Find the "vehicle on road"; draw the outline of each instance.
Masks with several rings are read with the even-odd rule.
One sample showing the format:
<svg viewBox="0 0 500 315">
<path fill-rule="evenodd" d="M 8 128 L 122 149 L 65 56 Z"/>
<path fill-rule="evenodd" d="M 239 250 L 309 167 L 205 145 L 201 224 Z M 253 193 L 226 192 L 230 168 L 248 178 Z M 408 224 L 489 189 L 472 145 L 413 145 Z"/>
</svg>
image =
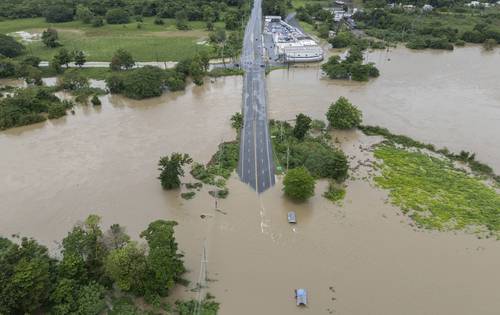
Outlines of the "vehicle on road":
<svg viewBox="0 0 500 315">
<path fill-rule="evenodd" d="M 306 289 L 305 289 L 300 288 L 295 290 L 295 294 L 296 302 L 297 306 L 306 306 L 307 304 L 307 293 Z"/>
<path fill-rule="evenodd" d="M 288 211 L 287 218 L 289 223 L 294 224 L 296 223 L 296 215 L 294 211 L 290 211 L 289 213 Z"/>
</svg>

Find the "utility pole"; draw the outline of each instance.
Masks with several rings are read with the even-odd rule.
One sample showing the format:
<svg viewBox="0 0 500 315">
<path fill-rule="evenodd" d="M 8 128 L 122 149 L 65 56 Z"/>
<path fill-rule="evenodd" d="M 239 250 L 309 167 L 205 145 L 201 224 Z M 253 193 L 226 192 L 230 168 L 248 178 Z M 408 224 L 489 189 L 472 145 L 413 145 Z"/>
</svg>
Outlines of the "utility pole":
<svg viewBox="0 0 500 315">
<path fill-rule="evenodd" d="M 205 238 L 203 245 L 203 250 L 201 259 L 200 264 L 200 271 L 198 281 L 198 290 L 196 302 L 195 307 L 193 311 L 193 315 L 199 315 L 202 313 L 203 309 L 202 305 L 203 295 L 203 290 L 206 286 L 207 280 L 208 282 L 207 267 L 208 261 L 207 257 L 206 248 L 206 240 Z"/>
</svg>

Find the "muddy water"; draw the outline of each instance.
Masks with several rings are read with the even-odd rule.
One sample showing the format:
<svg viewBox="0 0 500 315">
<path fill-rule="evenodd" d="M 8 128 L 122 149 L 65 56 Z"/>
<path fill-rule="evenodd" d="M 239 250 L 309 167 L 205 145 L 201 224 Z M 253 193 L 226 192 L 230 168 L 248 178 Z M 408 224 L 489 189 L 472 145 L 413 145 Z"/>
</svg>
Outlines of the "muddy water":
<svg viewBox="0 0 500 315">
<path fill-rule="evenodd" d="M 347 194 L 343 205 L 334 205 L 320 196 L 327 183 L 318 183 L 315 197 L 305 204 L 297 205 L 281 197 L 281 178 L 277 186 L 259 197 L 235 178 L 229 181 L 230 194 L 228 199 L 219 201 L 220 211 L 215 211 L 206 186 L 191 202 L 181 199 L 178 192 L 163 192 L 158 184 L 156 165 L 159 156 L 173 152 L 186 152 L 199 161 L 207 161 L 220 141 L 235 137 L 229 126 L 230 115 L 240 109 L 242 78 L 224 78 L 200 87 L 190 86 L 187 91 L 139 102 L 115 96 L 103 96 L 101 107 L 77 106 L 75 115 L 0 133 L 0 232 L 4 235 L 16 233 L 35 237 L 53 249 L 74 223 L 92 213 L 102 215 L 105 227 L 115 222 L 125 226 L 134 237 L 154 219 L 173 219 L 178 221 L 177 235 L 180 247 L 186 252 L 187 276 L 194 284 L 197 280 L 203 242 L 207 244 L 210 291 L 222 302 L 221 315 L 293 314 L 498 314 L 500 303 L 497 286 L 500 281 L 500 242 L 477 239 L 470 235 L 416 231 L 399 211 L 386 203 L 387 195 L 361 179 L 369 172 L 365 167 L 357 168 L 355 179 L 348 182 Z M 429 105 L 416 103 L 412 98 L 424 98 L 417 88 L 410 88 L 412 99 L 404 98 L 404 85 L 414 81 L 406 78 L 410 74 L 422 76 L 415 60 L 433 62 L 433 58 L 444 58 L 439 54 L 411 53 L 403 49 L 392 53 L 391 61 L 380 65 L 382 77 L 364 85 L 319 81 L 317 68 L 273 72 L 268 80 L 271 117 L 287 119 L 302 111 L 320 119 L 331 100 L 342 94 L 350 97 L 363 108 L 367 122 L 381 124 L 394 130 L 418 136 L 418 125 L 447 121 L 451 116 L 428 113 Z M 432 142 L 441 142 L 451 148 L 456 134 L 469 123 L 483 130 L 498 127 L 471 120 L 475 113 L 466 116 L 462 109 L 470 106 L 463 98 L 452 110 L 455 125 L 442 140 L 440 133 L 422 132 Z M 494 120 L 499 103 L 489 76 L 491 64 L 482 72 L 481 91 L 468 90 L 481 100 L 477 105 L 485 114 L 482 121 Z M 352 166 L 371 158 L 366 149 L 374 140 L 357 133 L 335 133 L 343 148 L 352 158 Z M 294 307 L 293 291 L 297 286 L 309 289 L 310 305 L 306 310 Z M 480 143 L 498 142 L 498 133 L 467 140 L 459 138 L 458 144 L 461 149 Z M 493 152 L 493 162 L 498 162 L 497 147 L 484 145 L 479 153 L 482 158 Z M 299 224 L 292 227 L 286 221 L 286 211 L 297 210 Z M 188 289 L 180 287 L 173 292 L 174 297 L 190 296 Z M 401 123 L 408 111 L 420 122 Z M 457 52 L 469 51 L 466 61 L 482 52 L 468 48 Z M 399 80 L 384 79 L 387 73 L 399 71 Z M 394 66 L 398 56 L 412 59 Z M 401 100 L 386 96 L 399 90 Z M 379 80 L 388 80 L 387 87 L 377 86 Z M 421 88 L 435 91 L 431 77 L 429 86 Z M 424 82 L 415 81 L 413 87 L 424 86 Z M 448 54 L 447 63 L 457 58 Z M 474 67 L 464 60 L 462 67 Z M 447 131 L 441 124 L 435 130 Z"/>
<path fill-rule="evenodd" d="M 474 47 L 459 48 L 452 52 L 444 51 L 415 51 L 402 48 L 385 51 L 375 51 L 368 55 L 368 60 L 376 63 L 381 73 L 380 77 L 367 83 L 322 80 L 319 68 L 313 69 L 296 68 L 289 70 L 277 70 L 270 73 L 268 82 L 272 118 L 290 119 L 300 112 L 306 112 L 317 118 L 325 119 L 324 114 L 329 104 L 340 96 L 345 96 L 362 109 L 365 123 L 384 126 L 397 133 L 405 134 L 425 142 L 430 142 L 440 146 L 445 146 L 454 151 L 466 150 L 476 152 L 480 160 L 488 163 L 500 173 L 500 104 L 500 50 L 485 53 L 481 47 Z"/>
</svg>

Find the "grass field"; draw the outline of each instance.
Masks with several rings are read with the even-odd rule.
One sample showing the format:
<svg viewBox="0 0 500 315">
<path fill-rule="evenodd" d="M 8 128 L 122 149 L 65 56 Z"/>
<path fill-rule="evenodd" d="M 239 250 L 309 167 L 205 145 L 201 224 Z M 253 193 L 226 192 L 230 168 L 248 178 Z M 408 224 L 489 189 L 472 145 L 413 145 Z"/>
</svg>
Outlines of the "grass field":
<svg viewBox="0 0 500 315">
<path fill-rule="evenodd" d="M 164 19 L 165 25 L 155 25 L 152 18 L 144 18 L 140 29 L 137 22 L 121 25 L 108 25 L 98 28 L 76 21 L 54 24 L 46 23 L 43 18 L 0 21 L 0 33 L 8 34 L 20 31 L 25 31 L 31 33 L 39 33 L 50 27 L 57 29 L 59 33 L 60 41 L 65 48 L 69 50 L 79 49 L 84 51 L 88 57 L 88 61 L 109 61 L 116 50 L 122 48 L 131 52 L 137 61 L 177 61 L 183 58 L 193 56 L 198 50 L 207 49 L 207 46 L 199 43 L 207 39 L 208 33 L 205 29 L 205 23 L 200 21 L 189 22 L 190 31 L 177 31 L 174 19 Z M 34 55 L 39 56 L 44 60 L 49 60 L 57 53 L 57 49 L 46 48 L 39 40 L 31 43 L 26 43 L 28 52 Z M 215 26 L 224 26 L 221 22 Z"/>
</svg>

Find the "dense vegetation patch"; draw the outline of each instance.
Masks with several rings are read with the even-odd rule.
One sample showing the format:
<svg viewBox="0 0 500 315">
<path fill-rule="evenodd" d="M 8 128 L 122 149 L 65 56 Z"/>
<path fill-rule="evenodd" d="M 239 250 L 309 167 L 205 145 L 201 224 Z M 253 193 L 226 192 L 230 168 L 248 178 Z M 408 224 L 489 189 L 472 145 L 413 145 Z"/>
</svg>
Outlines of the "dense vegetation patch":
<svg viewBox="0 0 500 315">
<path fill-rule="evenodd" d="M 490 39 L 500 42 L 500 15 L 497 10 L 491 9 L 485 12 L 472 8 L 465 8 L 463 3 L 453 4 L 449 3 L 434 11 L 421 13 L 420 9 L 412 10 L 404 10 L 398 7 L 394 8 L 383 8 L 380 4 L 355 15 L 359 27 L 364 28 L 367 34 L 384 40 L 407 43 L 407 47 L 414 49 L 421 49 L 428 48 L 453 50 L 453 44 L 461 45 L 463 42 L 482 43 Z"/>
<path fill-rule="evenodd" d="M 353 46 L 349 51 L 348 56 L 343 60 L 337 55 L 329 58 L 327 62 L 322 65 L 322 70 L 327 74 L 330 79 L 337 79 L 361 81 L 367 81 L 371 78 L 379 77 L 379 71 L 373 63 L 363 64 L 363 51 L 361 47 L 357 46 Z"/>
<path fill-rule="evenodd" d="M 160 298 L 166 296 L 176 283 L 180 283 L 182 274 L 186 271 L 174 235 L 174 227 L 178 224 L 173 221 L 158 220 L 151 223 L 140 235 L 146 242 L 140 245 L 130 239 L 121 225 L 113 224 L 106 232 L 101 229 L 99 216 L 91 215 L 81 224 L 76 225 L 62 241 L 61 257 L 56 258 L 49 255 L 47 248 L 39 244 L 33 239 L 23 238 L 17 242 L 0 237 L 0 280 L 2 284 L 0 291 L 0 313 L 5 314 L 45 313 L 56 314 L 78 314 L 95 315 L 110 312 L 110 314 L 142 314 L 128 297 L 144 297 L 147 302 L 155 305 L 160 304 Z M 110 310 L 107 303 L 111 298 L 116 305 L 116 309 Z M 117 300 L 112 297 L 118 290 L 122 298 Z"/>
<path fill-rule="evenodd" d="M 443 157 L 436 157 L 419 150 L 412 150 L 387 143 L 376 147 L 375 152 L 375 157 L 381 160 L 381 175 L 374 178 L 376 183 L 382 187 L 390 190 L 391 201 L 409 215 L 421 227 L 443 230 L 468 228 L 472 227 L 485 228 L 492 234 L 499 236 L 500 226 L 500 195 L 492 188 L 487 186 L 479 179 L 455 167 L 450 159 Z"/>
<path fill-rule="evenodd" d="M 46 120 L 47 118 L 52 119 L 61 117 L 66 115 L 66 110 L 74 106 L 71 102 L 59 100 L 53 93 L 52 89 L 44 87 L 31 87 L 24 89 L 20 89 L 15 92 L 13 96 L 0 99 L 0 130 L 36 123 Z"/>
</svg>

